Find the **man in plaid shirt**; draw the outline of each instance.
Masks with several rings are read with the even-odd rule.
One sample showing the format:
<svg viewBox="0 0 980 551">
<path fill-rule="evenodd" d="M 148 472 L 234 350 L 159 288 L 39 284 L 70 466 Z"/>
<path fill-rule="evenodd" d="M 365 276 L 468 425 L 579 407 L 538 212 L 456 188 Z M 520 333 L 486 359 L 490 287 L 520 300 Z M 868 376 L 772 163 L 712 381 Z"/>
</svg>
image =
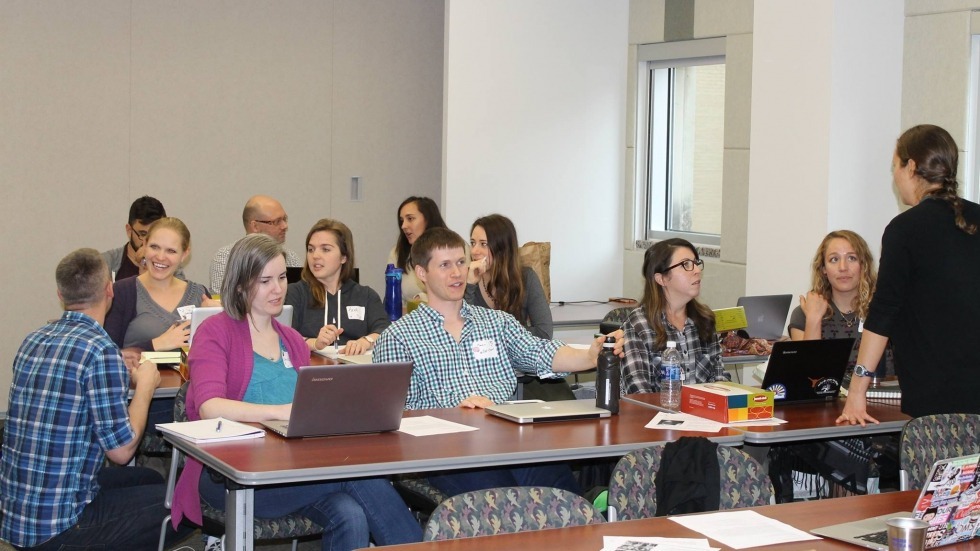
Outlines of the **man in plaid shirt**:
<svg viewBox="0 0 980 551">
<path fill-rule="evenodd" d="M 604 338 L 597 338 L 588 350 L 574 349 L 556 341 L 540 339 L 532 335 L 514 318 L 505 312 L 468 305 L 463 300 L 469 263 L 465 251 L 465 243 L 459 235 L 445 228 L 432 228 L 419 237 L 412 248 L 411 259 L 418 279 L 425 284 L 430 301 L 396 322 L 381 334 L 373 354 L 375 362 L 415 362 L 406 405 L 407 409 L 458 407 L 481 408 L 505 401 L 513 394 L 517 384 L 515 369 L 541 377 L 561 377 L 566 373 L 593 369 Z M 566 465 L 545 465 L 532 467 L 455 472 L 451 474 L 431 476 L 430 483 L 451 496 L 462 492 L 502 486 L 527 485 L 551 486 L 578 492 L 578 486 Z M 616 353 L 622 355 L 622 332 L 618 331 Z"/>
<path fill-rule="evenodd" d="M 133 457 L 145 429 L 148 407 L 161 378 L 154 363 L 132 360 L 130 373 L 119 350 L 101 326 L 112 300 L 112 284 L 106 263 L 95 249 L 80 249 L 63 258 L 56 270 L 57 291 L 65 310 L 61 317 L 28 335 L 15 356 L 7 422 L 0 464 L 0 538 L 22 549 L 59 549 L 66 546 L 142 549 L 156 547 L 160 523 L 167 511 L 164 506 L 165 485 L 159 473 L 145 468 L 103 466 L 105 458 L 124 466 Z M 135 382 L 134 396 L 127 407 L 130 378 Z"/>
</svg>

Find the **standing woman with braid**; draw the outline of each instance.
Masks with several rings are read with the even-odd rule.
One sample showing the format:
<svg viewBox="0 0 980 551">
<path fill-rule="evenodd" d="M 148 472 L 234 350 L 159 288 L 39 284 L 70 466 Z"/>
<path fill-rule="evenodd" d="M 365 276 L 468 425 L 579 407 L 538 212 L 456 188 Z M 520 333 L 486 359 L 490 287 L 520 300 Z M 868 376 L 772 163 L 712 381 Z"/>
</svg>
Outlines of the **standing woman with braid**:
<svg viewBox="0 0 980 551">
<path fill-rule="evenodd" d="M 943 413 L 980 413 L 980 348 L 976 343 L 980 330 L 980 293 L 977 276 L 980 272 L 980 235 L 976 232 L 980 217 L 980 206 L 957 196 L 958 147 L 946 129 L 931 125 L 921 125 L 908 129 L 898 140 L 892 164 L 894 182 L 903 202 L 912 207 L 894 218 L 884 230 L 877 286 L 871 302 L 846 403 L 837 423 L 863 424 L 877 421 L 867 413 L 866 391 L 871 378 L 861 375 L 877 365 L 889 341 L 893 344 L 896 371 L 902 391 L 902 411 L 914 417 Z"/>
</svg>

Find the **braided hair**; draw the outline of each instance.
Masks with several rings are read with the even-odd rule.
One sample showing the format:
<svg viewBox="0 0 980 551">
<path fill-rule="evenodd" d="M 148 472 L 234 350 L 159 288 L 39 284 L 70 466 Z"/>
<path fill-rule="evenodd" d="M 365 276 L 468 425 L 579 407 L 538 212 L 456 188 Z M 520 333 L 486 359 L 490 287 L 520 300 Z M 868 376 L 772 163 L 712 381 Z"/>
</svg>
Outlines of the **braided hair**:
<svg viewBox="0 0 980 551">
<path fill-rule="evenodd" d="M 970 235 L 977 234 L 977 225 L 966 221 L 962 212 L 962 202 L 957 193 L 958 188 L 957 175 L 958 151 L 956 143 L 946 130 L 934 125 L 918 125 L 907 130 L 897 139 L 896 154 L 902 165 L 906 166 L 909 160 L 915 161 L 915 174 L 929 184 L 939 185 L 926 194 L 948 202 L 953 210 L 955 223 L 958 229 Z"/>
</svg>

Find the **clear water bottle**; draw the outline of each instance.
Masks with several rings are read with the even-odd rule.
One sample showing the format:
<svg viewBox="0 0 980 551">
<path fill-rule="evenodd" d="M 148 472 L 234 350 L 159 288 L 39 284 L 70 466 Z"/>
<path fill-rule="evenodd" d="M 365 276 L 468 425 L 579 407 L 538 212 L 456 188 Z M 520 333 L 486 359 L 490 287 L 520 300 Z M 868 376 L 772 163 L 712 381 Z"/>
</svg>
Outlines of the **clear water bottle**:
<svg viewBox="0 0 980 551">
<path fill-rule="evenodd" d="M 390 321 L 397 321 L 402 315 L 402 297 L 401 293 L 402 289 L 402 270 L 393 264 L 388 264 L 385 273 L 385 280 L 386 284 L 384 304 L 385 309 Z"/>
<path fill-rule="evenodd" d="M 596 406 L 608 410 L 613 414 L 618 414 L 619 409 L 620 387 L 621 374 L 619 358 L 614 353 L 615 337 L 607 335 L 597 360 L 596 391 Z"/>
<path fill-rule="evenodd" d="M 675 341 L 667 341 L 667 347 L 661 357 L 661 370 L 660 397 L 661 405 L 666 408 L 674 410 L 678 409 L 681 399 L 682 374 L 681 359 L 679 351 L 677 350 Z"/>
</svg>

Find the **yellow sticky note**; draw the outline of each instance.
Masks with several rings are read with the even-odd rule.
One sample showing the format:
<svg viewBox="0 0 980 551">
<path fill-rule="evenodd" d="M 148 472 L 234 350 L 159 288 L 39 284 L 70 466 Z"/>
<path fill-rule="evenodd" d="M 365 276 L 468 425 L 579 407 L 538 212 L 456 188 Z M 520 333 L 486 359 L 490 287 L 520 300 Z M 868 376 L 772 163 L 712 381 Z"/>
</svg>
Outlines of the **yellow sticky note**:
<svg viewBox="0 0 980 551">
<path fill-rule="evenodd" d="M 742 306 L 719 309 L 714 310 L 716 326 L 716 332 L 725 332 L 738 329 L 746 328 L 748 324 L 744 309 Z"/>
</svg>

